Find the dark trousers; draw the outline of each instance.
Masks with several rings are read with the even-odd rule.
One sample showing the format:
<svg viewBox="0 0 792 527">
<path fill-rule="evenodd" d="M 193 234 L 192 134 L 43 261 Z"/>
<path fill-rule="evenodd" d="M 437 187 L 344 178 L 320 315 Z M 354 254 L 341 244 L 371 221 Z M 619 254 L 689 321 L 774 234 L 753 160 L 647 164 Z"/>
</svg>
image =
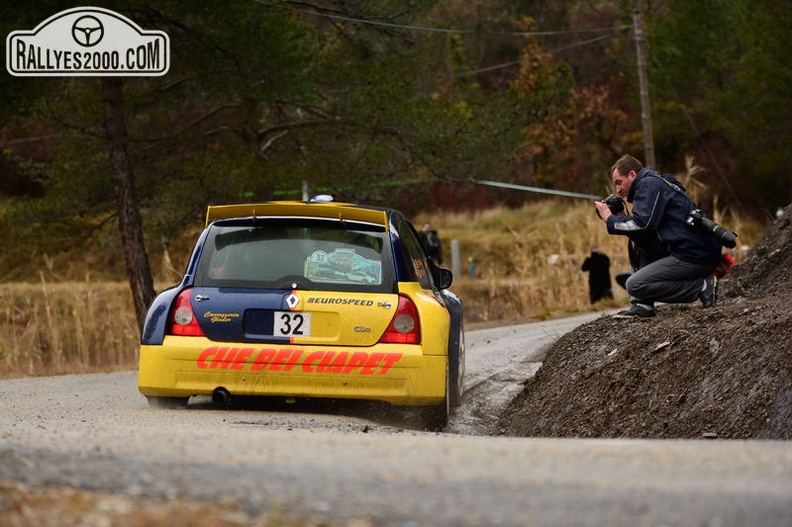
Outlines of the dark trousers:
<svg viewBox="0 0 792 527">
<path fill-rule="evenodd" d="M 631 275 L 626 282 L 626 290 L 632 296 L 631 302 L 652 306 L 654 302 L 675 303 L 687 303 L 695 301 L 699 296 L 702 289 L 704 279 L 713 273 L 715 266 L 694 264 L 687 263 L 669 255 L 643 267 Z"/>
</svg>

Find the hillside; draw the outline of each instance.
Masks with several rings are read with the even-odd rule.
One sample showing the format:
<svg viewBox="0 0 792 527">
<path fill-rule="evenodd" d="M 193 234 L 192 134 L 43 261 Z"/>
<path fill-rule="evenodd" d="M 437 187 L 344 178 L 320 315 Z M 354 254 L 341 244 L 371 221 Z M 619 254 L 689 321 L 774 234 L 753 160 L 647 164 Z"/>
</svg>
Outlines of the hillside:
<svg viewBox="0 0 792 527">
<path fill-rule="evenodd" d="M 719 303 L 712 309 L 702 309 L 700 304 L 659 306 L 657 318 L 634 320 L 616 319 L 606 316 L 586 324 L 562 337 L 549 349 L 541 368 L 501 416 L 500 433 L 511 436 L 678 438 L 723 438 L 792 439 L 792 342 L 790 338 L 792 294 L 792 204 L 753 248 L 749 256 L 721 281 Z"/>
</svg>

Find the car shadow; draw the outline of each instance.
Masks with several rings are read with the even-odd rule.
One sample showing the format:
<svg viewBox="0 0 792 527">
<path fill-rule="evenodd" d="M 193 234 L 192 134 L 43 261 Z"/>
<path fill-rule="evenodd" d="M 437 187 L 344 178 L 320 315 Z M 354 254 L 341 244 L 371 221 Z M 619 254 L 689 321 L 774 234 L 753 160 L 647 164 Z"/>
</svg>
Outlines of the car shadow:
<svg viewBox="0 0 792 527">
<path fill-rule="evenodd" d="M 214 402 L 210 396 L 192 396 L 187 407 L 190 410 L 221 410 L 231 412 L 255 412 L 281 414 L 278 419 L 283 418 L 283 426 L 290 428 L 301 428 L 301 422 L 305 422 L 305 427 L 316 427 L 315 421 L 304 421 L 307 416 L 337 416 L 351 418 L 359 421 L 350 425 L 367 432 L 373 426 L 389 427 L 397 430 L 427 431 L 420 409 L 412 407 L 398 407 L 385 402 L 345 399 L 323 399 L 247 396 L 234 396 L 228 402 L 220 403 Z M 273 426 L 272 419 L 251 420 L 247 418 L 240 424 Z M 299 416 L 299 420 L 289 419 L 289 416 Z"/>
</svg>

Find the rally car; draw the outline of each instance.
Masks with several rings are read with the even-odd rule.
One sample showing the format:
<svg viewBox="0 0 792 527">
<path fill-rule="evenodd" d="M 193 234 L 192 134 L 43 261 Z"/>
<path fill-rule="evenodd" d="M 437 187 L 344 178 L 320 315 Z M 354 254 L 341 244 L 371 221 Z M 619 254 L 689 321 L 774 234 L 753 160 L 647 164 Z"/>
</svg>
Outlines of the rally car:
<svg viewBox="0 0 792 527">
<path fill-rule="evenodd" d="M 160 293 L 149 308 L 141 338 L 138 389 L 156 407 L 185 407 L 192 395 L 210 395 L 217 404 L 236 396 L 378 400 L 401 406 L 419 406 L 427 427 L 436 429 L 446 425 L 451 407 L 461 401 L 464 370 L 464 341 L 461 300 L 449 290 L 453 275 L 425 255 L 414 227 L 400 211 L 338 202 L 274 202 L 213 206 L 207 209 L 206 227 L 198 238 L 181 283 Z"/>
</svg>

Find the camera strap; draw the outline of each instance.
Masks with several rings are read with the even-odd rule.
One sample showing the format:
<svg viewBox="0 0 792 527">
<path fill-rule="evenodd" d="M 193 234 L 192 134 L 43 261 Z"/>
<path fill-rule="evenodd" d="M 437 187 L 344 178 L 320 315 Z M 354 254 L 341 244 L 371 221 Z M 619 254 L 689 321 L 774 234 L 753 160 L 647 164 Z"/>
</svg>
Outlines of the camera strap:
<svg viewBox="0 0 792 527">
<path fill-rule="evenodd" d="M 699 208 L 698 207 L 688 193 L 681 186 L 676 184 L 659 174 L 655 173 L 651 173 L 646 176 L 658 178 L 671 188 L 685 196 L 694 208 Z"/>
<path fill-rule="evenodd" d="M 651 177 L 657 177 L 667 184 L 671 188 L 685 196 L 692 206 L 691 216 L 688 219 L 688 225 L 703 225 L 705 232 L 714 236 L 726 247 L 733 248 L 736 244 L 734 240 L 738 235 L 734 232 L 719 225 L 705 216 L 687 192 L 678 185 L 658 174 L 654 173 L 649 175 Z"/>
</svg>

